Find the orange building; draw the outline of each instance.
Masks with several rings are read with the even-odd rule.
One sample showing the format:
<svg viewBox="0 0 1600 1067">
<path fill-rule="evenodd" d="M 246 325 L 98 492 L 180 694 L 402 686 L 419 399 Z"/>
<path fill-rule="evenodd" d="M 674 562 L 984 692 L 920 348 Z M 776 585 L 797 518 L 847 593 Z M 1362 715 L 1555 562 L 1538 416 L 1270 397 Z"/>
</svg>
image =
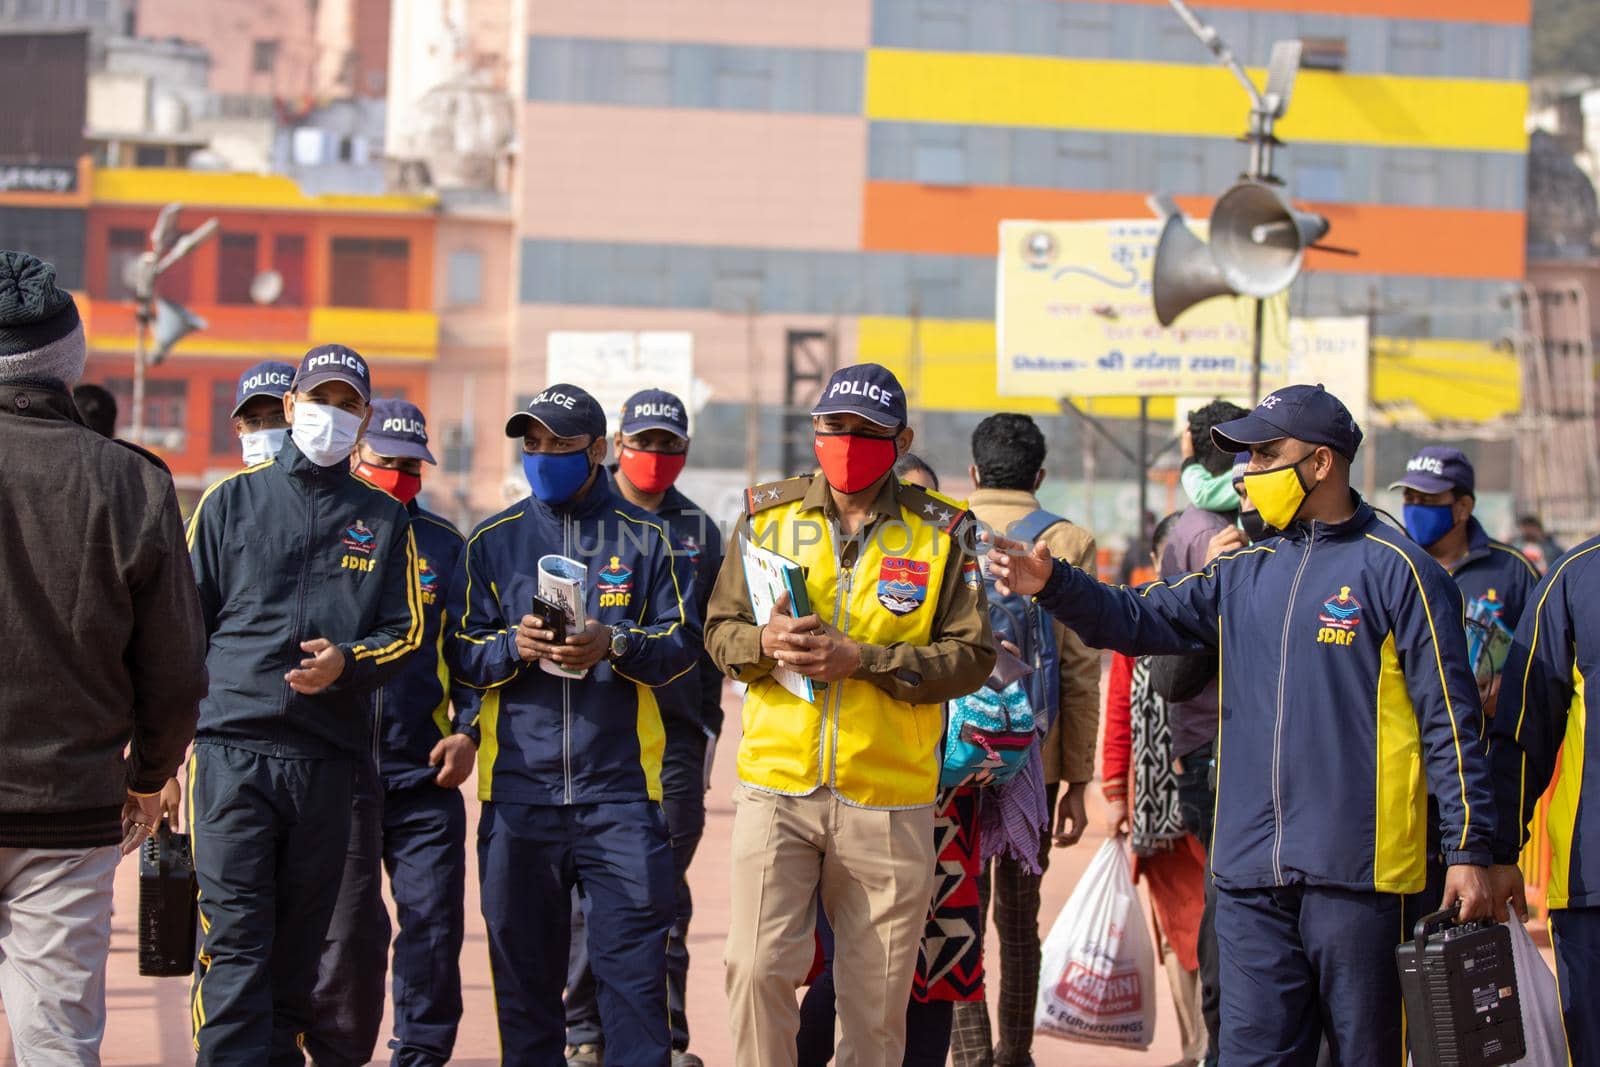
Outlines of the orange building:
<svg viewBox="0 0 1600 1067">
<path fill-rule="evenodd" d="M 429 196 L 307 196 L 287 177 L 153 169 L 104 169 L 90 176 L 81 302 L 90 353 L 84 380 L 103 383 L 118 397 L 124 433 L 131 419 L 136 319 L 124 271 L 144 251 L 156 215 L 164 204 L 181 202 L 180 230 L 188 231 L 215 216 L 220 232 L 160 279 L 157 294 L 206 320 L 207 327 L 179 342 L 164 362 L 148 369 L 145 442 L 168 461 L 181 488 L 194 489 L 238 465 L 238 447 L 229 422 L 237 376 L 251 364 L 272 357 L 294 362 L 312 344 L 345 343 L 369 357 L 377 395 L 402 397 L 427 407 L 431 371 L 439 355 L 439 323 L 434 303 L 436 202 Z M 270 269 L 282 277 L 281 295 L 265 307 L 252 300 L 252 281 Z"/>
</svg>

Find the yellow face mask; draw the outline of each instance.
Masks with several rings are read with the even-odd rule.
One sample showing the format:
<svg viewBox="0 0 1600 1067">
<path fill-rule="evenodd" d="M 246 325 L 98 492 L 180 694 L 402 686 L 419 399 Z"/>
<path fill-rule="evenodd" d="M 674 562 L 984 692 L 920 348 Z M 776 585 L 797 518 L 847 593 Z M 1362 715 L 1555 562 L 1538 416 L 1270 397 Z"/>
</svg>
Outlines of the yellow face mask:
<svg viewBox="0 0 1600 1067">
<path fill-rule="evenodd" d="M 1244 478 L 1246 491 L 1262 519 L 1277 530 L 1285 530 L 1294 521 L 1312 487 L 1307 485 L 1299 470 L 1299 465 L 1315 454 L 1314 450 L 1293 463 L 1262 471 L 1246 471 Z"/>
</svg>

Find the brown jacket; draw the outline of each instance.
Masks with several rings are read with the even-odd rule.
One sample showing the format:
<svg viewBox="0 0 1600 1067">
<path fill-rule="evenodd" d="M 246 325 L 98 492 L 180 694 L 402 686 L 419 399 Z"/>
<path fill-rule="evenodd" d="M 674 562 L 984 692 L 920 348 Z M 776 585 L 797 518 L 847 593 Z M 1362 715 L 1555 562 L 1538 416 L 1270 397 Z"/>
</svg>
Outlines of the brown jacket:
<svg viewBox="0 0 1600 1067">
<path fill-rule="evenodd" d="M 84 848 L 116 844 L 121 840 L 120 813 L 128 791 L 155 793 L 174 774 L 194 733 L 199 699 L 206 693 L 205 632 L 172 479 L 159 460 L 88 430 L 64 387 L 0 382 L 0 496 L 6 501 L 0 547 L 0 677 L 0 847 Z"/>
<path fill-rule="evenodd" d="M 1045 782 L 1085 783 L 1093 777 L 1100 714 L 1101 653 L 1084 645 L 1074 632 L 1058 622 L 1055 626 L 1061 666 L 1060 711 L 1043 747 Z M 1000 532 L 1040 507 L 1034 494 L 1018 490 L 975 489 L 968 503 L 979 521 Z M 1047 529 L 1043 538 L 1053 557 L 1064 559 L 1083 571 L 1095 574 L 1097 545 L 1092 533 L 1067 521 Z"/>
</svg>

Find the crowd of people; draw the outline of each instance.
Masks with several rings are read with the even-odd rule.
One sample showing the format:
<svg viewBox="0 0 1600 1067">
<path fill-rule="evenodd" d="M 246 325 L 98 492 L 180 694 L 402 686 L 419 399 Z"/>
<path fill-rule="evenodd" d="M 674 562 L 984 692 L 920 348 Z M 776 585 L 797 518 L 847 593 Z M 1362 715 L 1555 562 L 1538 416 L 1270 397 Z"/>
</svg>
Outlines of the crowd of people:
<svg viewBox="0 0 1600 1067">
<path fill-rule="evenodd" d="M 1040 980 L 1040 885 L 1052 853 L 1083 836 L 1102 709 L 1100 649 L 1111 649 L 1102 781 L 1111 833 L 1125 836 L 1150 893 L 1189 1063 L 1401 1065 L 1406 1038 L 1393 950 L 1417 916 L 1453 906 L 1462 920 L 1526 911 L 1518 857 L 1550 780 L 1551 927 L 1573 1063 L 1600 1061 L 1600 826 L 1585 723 L 1597 538 L 1564 554 L 1538 532 L 1546 574 L 1475 519 L 1475 471 L 1457 449 L 1423 448 L 1392 488 L 1399 521 L 1351 490 L 1349 473 L 1363 434 L 1341 402 L 1319 386 L 1288 386 L 1248 410 L 1218 401 L 1191 415 L 1181 478 L 1189 506 L 1154 526 L 1148 583 L 1101 584 L 1092 532 L 1040 507 L 1046 439 L 1027 415 L 992 414 L 973 431 L 969 491 L 945 494 L 914 449 L 904 389 L 886 368 L 863 362 L 835 372 L 812 410 L 816 470 L 750 488 L 730 530 L 676 488 L 692 444 L 683 400 L 647 387 L 626 401 L 618 432 L 583 388 L 552 383 L 506 420 L 531 491 L 466 534 L 418 504 L 432 456 L 424 412 L 381 392 L 364 357 L 336 343 L 243 374 L 231 414 L 242 466 L 207 490 L 185 520 L 160 458 L 115 438 L 114 400 L 83 385 L 83 327 L 46 263 L 0 252 L 0 443 L 5 449 L 5 690 L 0 695 L 0 988 L 19 1064 L 98 1063 L 115 865 L 165 823 L 190 834 L 200 926 L 190 1004 L 197 1063 L 362 1064 L 374 1057 L 389 996 L 396 1067 L 448 1062 L 459 1029 L 468 818 L 460 787 L 477 772 L 477 860 L 503 1062 L 541 1067 L 696 1067 L 687 1014 L 689 870 L 702 836 L 727 678 L 742 691 L 724 966 L 735 1065 L 1030 1065 Z M 1010 757 L 969 752 L 979 714 L 999 705 L 1033 723 Z M 757 548 L 786 557 L 801 582 L 768 607 L 749 583 Z"/>
</svg>

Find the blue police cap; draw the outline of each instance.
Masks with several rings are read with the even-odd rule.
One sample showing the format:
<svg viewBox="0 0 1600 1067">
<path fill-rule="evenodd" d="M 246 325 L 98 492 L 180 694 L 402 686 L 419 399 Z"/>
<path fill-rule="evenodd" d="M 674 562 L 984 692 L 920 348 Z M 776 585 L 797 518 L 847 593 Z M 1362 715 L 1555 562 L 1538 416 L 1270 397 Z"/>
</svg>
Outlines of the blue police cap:
<svg viewBox="0 0 1600 1067">
<path fill-rule="evenodd" d="M 525 438 L 530 421 L 538 421 L 559 438 L 602 437 L 606 434 L 606 420 L 603 410 L 591 394 L 579 387 L 565 383 L 557 383 L 549 386 L 532 399 L 525 410 L 514 413 L 507 421 L 505 431 L 508 438 Z"/>
<path fill-rule="evenodd" d="M 296 370 L 293 365 L 283 361 L 267 360 L 252 366 L 241 375 L 236 386 L 235 405 L 231 415 L 236 417 L 248 401 L 263 396 L 280 398 L 286 394 L 292 385 Z"/>
<path fill-rule="evenodd" d="M 1390 490 L 1410 488 L 1428 495 L 1456 489 L 1472 496 L 1475 488 L 1475 473 L 1472 464 L 1460 450 L 1446 446 L 1426 446 L 1407 462 L 1406 476 L 1391 485 Z"/>
<path fill-rule="evenodd" d="M 437 462 L 429 449 L 425 417 L 417 406 L 403 400 L 381 397 L 372 402 L 370 419 L 365 440 L 375 453 L 383 457 L 416 459 L 432 464 Z"/>
<path fill-rule="evenodd" d="M 1252 446 L 1286 438 L 1293 438 L 1315 445 L 1324 445 L 1349 459 L 1353 458 L 1363 438 L 1362 432 L 1343 403 L 1319 384 L 1286 386 L 1268 395 L 1247 416 L 1215 426 L 1211 432 L 1213 441 L 1219 449 L 1231 453 L 1246 451 Z"/>
<path fill-rule="evenodd" d="M 907 423 L 907 411 L 904 391 L 894 374 L 879 364 L 862 363 L 839 369 L 832 376 L 824 389 L 821 397 L 810 413 L 813 417 L 832 414 L 854 414 L 887 428 L 899 429 Z"/>
<path fill-rule="evenodd" d="M 356 389 L 364 402 L 371 398 L 370 370 L 364 357 L 349 347 L 338 344 L 325 344 L 310 349 L 302 359 L 292 387 L 298 392 L 305 392 L 326 381 L 342 381 Z"/>
<path fill-rule="evenodd" d="M 676 395 L 668 391 L 651 389 L 638 392 L 629 397 L 623 407 L 620 429 L 622 433 L 630 435 L 657 429 L 665 430 L 685 440 L 690 436 L 686 406 Z"/>
</svg>

